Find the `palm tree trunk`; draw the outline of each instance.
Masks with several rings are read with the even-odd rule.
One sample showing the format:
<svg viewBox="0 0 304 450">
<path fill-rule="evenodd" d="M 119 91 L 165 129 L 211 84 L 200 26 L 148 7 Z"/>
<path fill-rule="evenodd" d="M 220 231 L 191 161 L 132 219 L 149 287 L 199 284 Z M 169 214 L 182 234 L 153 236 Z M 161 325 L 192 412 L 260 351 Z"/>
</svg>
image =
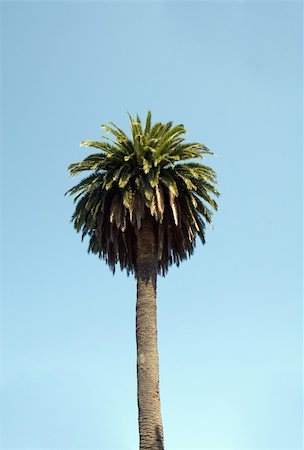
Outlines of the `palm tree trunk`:
<svg viewBox="0 0 304 450">
<path fill-rule="evenodd" d="M 136 323 L 137 361 L 137 378 L 139 421 L 140 450 L 164 450 L 163 435 L 163 431 L 160 407 L 159 384 L 159 369 L 157 343 L 156 298 L 157 260 L 157 254 L 152 220 L 144 219 L 141 228 L 138 233 L 137 244 L 137 290 Z"/>
</svg>

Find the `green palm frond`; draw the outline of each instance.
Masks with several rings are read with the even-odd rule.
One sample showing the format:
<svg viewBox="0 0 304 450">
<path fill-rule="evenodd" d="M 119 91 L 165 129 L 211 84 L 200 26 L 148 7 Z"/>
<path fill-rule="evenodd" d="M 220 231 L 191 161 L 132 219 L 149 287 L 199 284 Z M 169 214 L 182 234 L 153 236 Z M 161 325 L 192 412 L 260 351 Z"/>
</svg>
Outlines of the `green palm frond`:
<svg viewBox="0 0 304 450">
<path fill-rule="evenodd" d="M 211 168 L 197 161 L 213 153 L 202 143 L 185 143 L 185 127 L 181 124 L 173 126 L 173 122 L 151 124 L 151 112 L 149 112 L 143 125 L 139 116 L 132 117 L 129 113 L 131 138 L 112 122 L 101 126 L 109 136 L 104 136 L 102 141 L 82 141 L 82 146 L 95 148 L 99 151 L 88 156 L 81 161 L 70 165 L 68 169 L 72 177 L 84 171 L 90 171 L 89 175 L 67 191 L 74 199 L 76 204 L 74 213 L 71 219 L 77 232 L 82 232 L 82 238 L 88 235 L 89 239 L 88 251 L 96 254 L 105 260 L 110 267 L 114 271 L 117 264 L 128 272 L 136 272 L 136 250 L 137 232 L 144 218 L 149 216 L 153 219 L 158 253 L 158 269 L 160 274 L 165 274 L 171 264 L 177 264 L 192 255 L 198 236 L 204 244 L 206 223 L 212 223 L 212 211 L 218 208 L 215 198 L 219 196 L 216 186 L 216 172 Z"/>
</svg>

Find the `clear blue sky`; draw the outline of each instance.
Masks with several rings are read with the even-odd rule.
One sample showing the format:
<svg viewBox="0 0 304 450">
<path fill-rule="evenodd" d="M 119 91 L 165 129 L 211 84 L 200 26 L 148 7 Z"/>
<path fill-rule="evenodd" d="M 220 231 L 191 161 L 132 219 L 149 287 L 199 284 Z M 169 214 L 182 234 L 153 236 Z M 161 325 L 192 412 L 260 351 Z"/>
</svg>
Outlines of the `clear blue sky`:
<svg viewBox="0 0 304 450">
<path fill-rule="evenodd" d="M 144 115 L 151 108 L 155 120 L 182 122 L 191 133 L 189 139 L 203 142 L 218 154 L 207 162 L 218 171 L 221 192 L 220 211 L 215 217 L 215 230 L 208 230 L 206 246 L 198 245 L 194 256 L 158 282 L 160 383 L 166 450 L 301 449 L 302 399 L 301 226 L 301 100 L 302 96 L 301 2 L 86 2 L 2 2 L 3 84 L 2 209 L 3 228 L 2 375 L 3 387 L 2 448 L 132 450 L 138 448 L 135 345 L 135 280 L 118 271 L 114 278 L 104 262 L 86 253 L 86 243 L 82 243 L 69 221 L 74 205 L 63 194 L 75 181 L 68 178 L 67 165 L 85 157 L 88 150 L 78 147 L 82 139 L 97 139 L 103 134 L 99 124 L 112 120 L 125 129 L 128 125 L 127 112 Z"/>
</svg>

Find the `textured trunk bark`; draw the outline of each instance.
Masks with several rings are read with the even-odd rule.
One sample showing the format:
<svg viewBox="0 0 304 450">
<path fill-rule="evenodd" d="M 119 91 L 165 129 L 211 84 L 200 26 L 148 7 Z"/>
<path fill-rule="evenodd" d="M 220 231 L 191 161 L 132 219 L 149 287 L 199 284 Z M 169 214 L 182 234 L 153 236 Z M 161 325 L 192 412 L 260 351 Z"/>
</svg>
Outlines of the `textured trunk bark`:
<svg viewBox="0 0 304 450">
<path fill-rule="evenodd" d="M 156 298 L 157 260 L 157 252 L 152 221 L 145 218 L 138 233 L 137 246 L 137 290 L 136 323 L 137 361 L 137 376 L 138 398 L 139 422 L 140 450 L 164 450 L 163 435 L 163 430 L 160 407 L 159 384 L 159 369 L 157 343 Z"/>
</svg>

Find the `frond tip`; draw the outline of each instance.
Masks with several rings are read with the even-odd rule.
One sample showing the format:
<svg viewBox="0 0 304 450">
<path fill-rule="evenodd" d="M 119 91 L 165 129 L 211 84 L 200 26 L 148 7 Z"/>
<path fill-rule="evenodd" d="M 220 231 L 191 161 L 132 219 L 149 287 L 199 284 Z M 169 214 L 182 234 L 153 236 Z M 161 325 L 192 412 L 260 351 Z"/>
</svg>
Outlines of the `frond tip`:
<svg viewBox="0 0 304 450">
<path fill-rule="evenodd" d="M 95 148 L 97 152 L 68 167 L 71 177 L 88 170 L 90 174 L 66 192 L 73 196 L 76 204 L 72 221 L 77 232 L 81 232 L 83 238 L 89 236 L 89 251 L 104 259 L 114 272 L 117 263 L 129 273 L 136 271 L 136 251 L 137 233 L 144 217 L 152 217 L 158 253 L 158 272 L 164 275 L 172 263 L 178 264 L 193 253 L 197 236 L 204 244 L 206 223 L 212 224 L 212 211 L 218 208 L 215 198 L 219 196 L 216 172 L 211 168 L 197 161 L 213 154 L 204 144 L 184 142 L 186 131 L 183 124 L 175 125 L 171 122 L 163 123 L 159 122 L 152 124 L 150 110 L 143 125 L 138 115 L 134 118 L 129 113 L 131 137 L 113 123 L 101 127 L 112 136 L 100 141 L 82 140 L 81 146 Z"/>
</svg>

